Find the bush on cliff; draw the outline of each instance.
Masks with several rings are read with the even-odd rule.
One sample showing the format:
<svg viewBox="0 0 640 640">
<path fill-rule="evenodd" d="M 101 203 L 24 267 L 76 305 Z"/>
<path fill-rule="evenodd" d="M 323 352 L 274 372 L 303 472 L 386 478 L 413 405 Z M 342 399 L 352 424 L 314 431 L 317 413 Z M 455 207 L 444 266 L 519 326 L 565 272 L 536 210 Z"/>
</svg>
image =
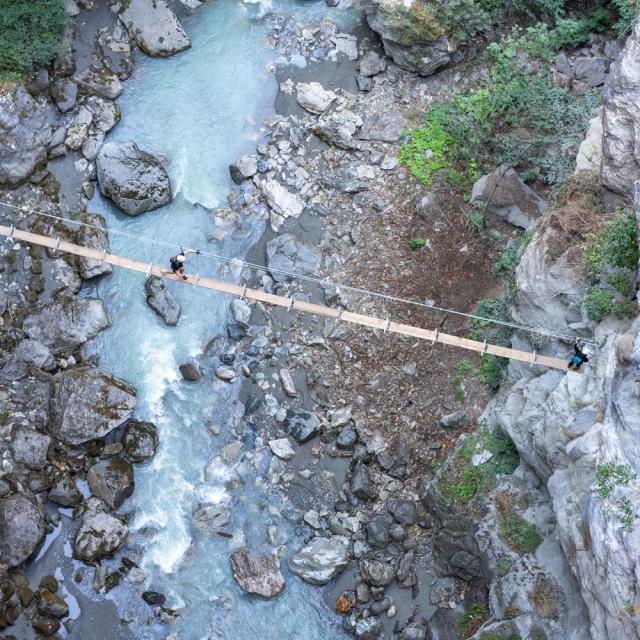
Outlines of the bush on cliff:
<svg viewBox="0 0 640 640">
<path fill-rule="evenodd" d="M 64 9 L 63 0 L 0 0 L 0 74 L 20 76 L 28 72 L 35 65 L 47 64 L 55 56 L 59 49 L 62 35 L 68 19 Z"/>
</svg>

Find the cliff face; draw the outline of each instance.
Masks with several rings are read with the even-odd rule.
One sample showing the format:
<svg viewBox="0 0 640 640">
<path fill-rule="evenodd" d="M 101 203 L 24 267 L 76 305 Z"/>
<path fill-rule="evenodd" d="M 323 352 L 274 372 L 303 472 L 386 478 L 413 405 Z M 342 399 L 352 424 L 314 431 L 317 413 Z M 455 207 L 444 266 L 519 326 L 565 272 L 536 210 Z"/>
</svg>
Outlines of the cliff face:
<svg viewBox="0 0 640 640">
<path fill-rule="evenodd" d="M 546 486 L 557 525 L 557 537 L 574 576 L 589 615 L 591 636 L 600 640 L 640 639 L 640 526 L 637 507 L 640 496 L 640 317 L 622 321 L 609 317 L 594 329 L 598 348 L 594 359 L 582 373 L 549 371 L 539 375 L 518 365 L 510 365 L 511 385 L 489 404 L 484 416 L 489 425 L 500 428 L 512 438 L 520 454 Z M 582 286 L 579 273 L 572 267 L 571 250 L 554 245 L 551 225 L 545 224 L 529 244 L 516 273 L 519 295 L 515 316 L 531 323 L 564 331 L 579 330 L 587 325 L 580 304 Z M 616 64 L 607 92 L 604 116 L 602 183 L 632 202 L 640 228 L 639 136 L 640 126 L 640 27 L 636 27 Z"/>
</svg>

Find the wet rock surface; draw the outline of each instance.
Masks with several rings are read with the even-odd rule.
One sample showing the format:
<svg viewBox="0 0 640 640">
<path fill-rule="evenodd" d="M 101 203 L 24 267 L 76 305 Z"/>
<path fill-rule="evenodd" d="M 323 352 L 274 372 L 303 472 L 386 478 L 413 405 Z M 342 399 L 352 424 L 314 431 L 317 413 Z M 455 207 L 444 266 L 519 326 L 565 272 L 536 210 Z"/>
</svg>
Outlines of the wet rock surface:
<svg viewBox="0 0 640 640">
<path fill-rule="evenodd" d="M 165 282 L 159 276 L 152 276 L 145 281 L 145 288 L 147 303 L 168 326 L 176 326 L 180 316 L 181 308 L 169 291 Z"/>
<path fill-rule="evenodd" d="M 275 556 L 254 556 L 246 549 L 239 549 L 232 554 L 230 558 L 234 578 L 245 591 L 270 599 L 278 595 L 284 587 L 285 582 L 280 570 L 279 559 Z"/>
</svg>

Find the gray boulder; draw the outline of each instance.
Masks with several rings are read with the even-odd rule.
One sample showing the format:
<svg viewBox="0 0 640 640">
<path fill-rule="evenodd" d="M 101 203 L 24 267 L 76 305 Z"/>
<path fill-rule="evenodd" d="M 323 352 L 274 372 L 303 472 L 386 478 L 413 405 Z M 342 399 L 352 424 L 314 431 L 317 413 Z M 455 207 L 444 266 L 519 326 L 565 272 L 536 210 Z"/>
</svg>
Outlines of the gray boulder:
<svg viewBox="0 0 640 640">
<path fill-rule="evenodd" d="M 201 374 L 198 367 L 195 363 L 190 362 L 179 365 L 179 370 L 184 380 L 194 382 L 201 380 Z"/>
<path fill-rule="evenodd" d="M 414 525 L 417 521 L 417 508 L 414 502 L 408 500 L 394 499 L 390 499 L 387 503 L 387 508 L 389 512 L 399 524 L 409 526 Z"/>
<path fill-rule="evenodd" d="M 579 56 L 574 62 L 573 74 L 576 79 L 584 82 L 591 87 L 596 87 L 601 86 L 605 82 L 607 71 L 607 62 L 606 58 L 599 56 Z"/>
<path fill-rule="evenodd" d="M 244 155 L 233 164 L 229 166 L 230 175 L 235 184 L 241 185 L 243 181 L 252 177 L 257 173 L 258 169 L 257 157 L 254 155 Z"/>
<path fill-rule="evenodd" d="M 408 15 L 412 2 L 401 4 L 383 1 L 369 4 L 367 12 L 367 21 L 372 30 L 378 33 L 381 38 L 386 54 L 390 56 L 398 66 L 406 70 L 418 73 L 423 76 L 429 76 L 448 64 L 451 60 L 451 55 L 455 48 L 454 43 L 446 36 L 438 32 L 430 36 L 422 34 L 418 37 L 407 33 L 407 21 L 412 19 Z"/>
<path fill-rule="evenodd" d="M 337 98 L 336 94 L 333 91 L 327 90 L 318 82 L 311 82 L 307 83 L 298 83 L 296 86 L 296 99 L 298 104 L 306 110 L 314 114 L 321 114 L 325 112 Z"/>
<path fill-rule="evenodd" d="M 394 520 L 384 515 L 378 515 L 373 517 L 367 526 L 367 541 L 372 547 L 382 548 L 386 547 L 390 539 L 390 527 Z"/>
<path fill-rule="evenodd" d="M 370 616 L 357 621 L 354 631 L 354 636 L 359 640 L 377 640 L 382 636 L 383 630 L 383 626 L 381 620 L 376 616 Z"/>
<path fill-rule="evenodd" d="M 353 137 L 363 124 L 363 120 L 359 116 L 348 110 L 343 110 L 339 112 L 334 112 L 325 117 L 321 118 L 313 128 L 313 131 L 320 139 L 329 144 L 344 149 L 360 149 L 363 144 Z"/>
<path fill-rule="evenodd" d="M 589 122 L 589 127 L 585 138 L 580 145 L 577 153 L 575 173 L 591 173 L 598 174 L 601 170 L 603 151 L 603 123 L 602 108 L 597 108 L 596 115 Z"/>
<path fill-rule="evenodd" d="M 365 77 L 372 77 L 386 70 L 387 64 L 385 59 L 380 57 L 375 51 L 368 51 L 359 61 L 356 66 L 360 74 Z"/>
<path fill-rule="evenodd" d="M 50 429 L 53 435 L 68 444 L 77 445 L 104 436 L 122 424 L 131 417 L 136 404 L 136 389 L 124 381 L 91 366 L 80 366 L 71 368 L 54 376 L 55 389 L 51 404 L 51 420 Z"/>
<path fill-rule="evenodd" d="M 45 535 L 45 523 L 41 509 L 22 494 L 14 494 L 0 500 L 0 564 L 10 568 L 18 566 L 32 555 L 39 547 Z"/>
<path fill-rule="evenodd" d="M 167 325 L 172 326 L 177 325 L 180 315 L 181 309 L 179 305 L 168 290 L 163 280 L 157 276 L 150 276 L 145 283 L 146 300 L 149 305 L 163 320 Z"/>
<path fill-rule="evenodd" d="M 75 236 L 76 243 L 96 250 L 101 252 L 110 252 L 110 246 L 106 222 L 102 215 L 91 213 L 84 213 L 77 219 L 84 224 L 91 225 L 91 227 L 80 226 L 76 232 Z M 112 272 L 112 265 L 89 258 L 79 257 L 77 259 L 78 269 L 81 276 L 85 280 L 107 274 Z"/>
<path fill-rule="evenodd" d="M 20 426 L 14 429 L 11 438 L 11 443 L 13 451 L 13 457 L 15 461 L 26 466 L 31 469 L 41 469 L 45 466 L 51 442 L 51 437 L 35 430 Z"/>
<path fill-rule="evenodd" d="M 603 118 L 603 145 L 602 180 L 606 187 L 629 201 L 633 200 L 633 185 L 640 177 L 640 91 L 640 22 L 637 22 L 633 32 L 629 37 L 622 52 L 611 67 L 604 91 Z"/>
<path fill-rule="evenodd" d="M 47 156 L 47 146 L 52 136 L 52 130 L 48 122 L 46 104 L 33 99 L 21 85 L 11 91 L 0 93 L 0 185 L 12 187 L 20 183 L 46 164 Z"/>
<path fill-rule="evenodd" d="M 315 537 L 291 557 L 289 561 L 289 569 L 306 582 L 317 585 L 323 585 L 327 583 L 347 567 L 349 560 L 349 545 L 347 539 L 339 536 L 329 538 Z"/>
<path fill-rule="evenodd" d="M 230 557 L 233 576 L 243 590 L 260 596 L 269 599 L 278 595 L 284 587 L 285 582 L 280 569 L 280 565 L 278 557 L 274 555 L 266 556 L 254 556 L 245 548 L 235 551 Z"/>
<path fill-rule="evenodd" d="M 89 510 L 84 516 L 75 537 L 73 553 L 74 557 L 85 562 L 95 562 L 114 553 L 126 540 L 128 533 L 126 525 L 118 518 L 102 511 L 94 510 Z"/>
<path fill-rule="evenodd" d="M 266 246 L 267 260 L 267 265 L 273 278 L 277 282 L 288 281 L 291 277 L 283 273 L 278 273 L 276 270 L 305 275 L 310 275 L 316 273 L 320 266 L 321 258 L 320 252 L 317 248 L 309 246 L 300 241 L 292 234 L 283 234 L 269 241 Z"/>
<path fill-rule="evenodd" d="M 68 472 L 62 472 L 55 480 L 53 485 L 48 494 L 48 499 L 51 501 L 64 507 L 70 507 L 80 503 L 82 499 L 82 495 L 71 476 Z"/>
<path fill-rule="evenodd" d="M 127 498 L 132 495 L 134 488 L 134 476 L 132 464 L 120 458 L 107 459 L 97 463 L 90 468 L 87 475 L 88 484 L 93 494 L 101 499 L 112 509 L 118 509 Z"/>
<path fill-rule="evenodd" d="M 56 366 L 55 359 L 48 347 L 35 340 L 26 339 L 19 343 L 14 352 L 17 359 L 22 362 L 32 364 L 45 371 L 52 371 Z"/>
<path fill-rule="evenodd" d="M 92 96 L 98 96 L 110 100 L 114 100 L 122 94 L 123 86 L 120 80 L 116 74 L 106 67 L 89 66 L 83 71 L 77 74 L 73 78 L 80 92 Z"/>
<path fill-rule="evenodd" d="M 146 54 L 156 57 L 167 57 L 191 47 L 191 42 L 178 20 L 175 14 L 164 0 L 125 0 L 120 15 L 120 19 L 138 45 Z"/>
<path fill-rule="evenodd" d="M 372 499 L 377 496 L 376 486 L 371 479 L 369 471 L 366 465 L 359 461 L 356 464 L 353 471 L 350 485 L 350 489 L 354 496 L 362 500 L 367 500 Z"/>
<path fill-rule="evenodd" d="M 404 120 L 402 114 L 397 111 L 392 110 L 378 112 L 371 116 L 365 119 L 361 130 L 357 137 L 366 140 L 370 140 L 388 142 L 395 142 L 401 137 L 404 127 Z"/>
<path fill-rule="evenodd" d="M 298 218 L 305 208 L 304 201 L 297 195 L 289 191 L 277 181 L 272 179 L 264 181 L 259 184 L 260 189 L 270 210 L 270 221 L 272 230 L 277 231 L 288 218 Z"/>
<path fill-rule="evenodd" d="M 246 329 L 250 326 L 251 307 L 243 300 L 237 298 L 232 300 L 230 304 L 231 311 L 234 319 L 239 326 Z"/>
<path fill-rule="evenodd" d="M 154 424 L 149 422 L 132 421 L 127 424 L 123 437 L 122 442 L 126 456 L 134 462 L 142 462 L 152 459 L 155 455 L 158 444 L 157 428 Z"/>
<path fill-rule="evenodd" d="M 396 571 L 393 565 L 373 559 L 362 559 L 359 565 L 361 578 L 366 584 L 374 586 L 385 586 L 391 583 L 395 577 Z"/>
<path fill-rule="evenodd" d="M 59 302 L 55 302 L 40 308 L 33 314 L 27 317 L 23 323 L 23 329 L 30 339 L 37 341 L 46 347 L 56 356 L 69 355 L 85 342 L 95 336 L 101 331 L 110 325 L 104 305 L 101 300 L 93 298 L 72 298 Z"/>
<path fill-rule="evenodd" d="M 78 88 L 76 83 L 72 80 L 68 78 L 62 78 L 52 83 L 51 88 L 51 94 L 59 109 L 63 112 L 69 111 L 75 106 L 78 93 Z"/>
<path fill-rule="evenodd" d="M 459 426 L 463 423 L 465 419 L 467 414 L 466 410 L 462 409 L 453 413 L 443 416 L 440 420 L 440 426 L 447 428 L 455 428 Z"/>
<path fill-rule="evenodd" d="M 156 209 L 171 202 L 172 194 L 169 176 L 159 160 L 151 154 L 141 150 L 132 140 L 124 142 L 108 142 L 101 147 L 96 161 L 98 182 L 101 192 L 112 200 L 127 215 L 135 216 L 147 211 Z"/>
<path fill-rule="evenodd" d="M 514 169 L 506 165 L 502 165 L 492 173 L 480 178 L 473 186 L 471 204 L 479 205 L 494 213 L 513 225 L 527 230 L 534 225 L 536 220 L 545 212 L 548 206 L 535 192 L 522 181 Z"/>
<path fill-rule="evenodd" d="M 193 521 L 199 528 L 208 533 L 215 533 L 230 522 L 230 509 L 224 505 L 202 505 L 193 513 Z"/>
</svg>

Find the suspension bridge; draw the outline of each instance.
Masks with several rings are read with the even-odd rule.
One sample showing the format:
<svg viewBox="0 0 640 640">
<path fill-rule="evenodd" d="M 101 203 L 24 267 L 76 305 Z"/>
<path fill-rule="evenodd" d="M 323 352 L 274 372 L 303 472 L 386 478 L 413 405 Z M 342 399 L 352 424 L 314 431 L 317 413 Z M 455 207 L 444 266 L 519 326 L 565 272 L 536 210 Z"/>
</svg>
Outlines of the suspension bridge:
<svg viewBox="0 0 640 640">
<path fill-rule="evenodd" d="M 0 225 L 0 236 L 47 248 L 56 252 L 66 253 L 142 273 L 148 277 L 153 276 L 183 284 L 215 291 L 266 304 L 284 308 L 290 311 L 312 314 L 377 330 L 383 333 L 393 333 L 430 342 L 456 347 L 476 352 L 482 355 L 488 354 L 527 363 L 531 365 L 566 370 L 568 364 L 565 359 L 514 349 L 443 333 L 437 328 L 433 330 L 396 322 L 389 319 L 360 314 L 341 309 L 273 294 L 264 291 L 191 273 L 184 279 L 152 263 L 142 262 L 48 236 Z M 71 224 L 84 224 L 77 221 L 49 216 Z M 325 283 L 322 279 L 306 277 L 305 279 Z M 452 312 L 461 315 L 475 317 L 461 312 Z M 517 328 L 533 329 L 511 325 Z M 419 304 L 433 309 L 430 305 Z M 379 294 L 380 297 L 393 298 Z M 235 260 L 226 258 L 231 263 Z M 237 261 L 241 264 L 254 265 Z"/>
</svg>

